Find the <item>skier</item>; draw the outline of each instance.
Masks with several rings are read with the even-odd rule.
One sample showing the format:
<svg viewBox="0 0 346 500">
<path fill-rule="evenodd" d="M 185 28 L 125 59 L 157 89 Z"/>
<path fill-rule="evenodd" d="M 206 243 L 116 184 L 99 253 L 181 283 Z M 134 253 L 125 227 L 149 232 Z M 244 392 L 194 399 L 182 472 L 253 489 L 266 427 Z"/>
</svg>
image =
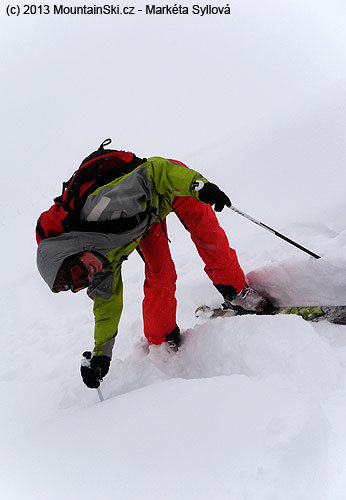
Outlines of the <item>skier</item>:
<svg viewBox="0 0 346 500">
<path fill-rule="evenodd" d="M 235 250 L 230 247 L 225 233 L 221 227 L 211 206 L 218 212 L 231 205 L 231 201 L 225 193 L 198 173 L 179 162 L 154 156 L 143 162 L 131 172 L 95 190 L 86 200 L 80 213 L 80 220 L 84 225 L 82 231 L 72 231 L 44 239 L 39 244 L 37 254 L 37 264 L 39 272 L 52 291 L 57 292 L 70 290 L 74 293 L 88 287 L 87 294 L 94 302 L 95 329 L 93 353 L 85 353 L 86 361 L 82 363 L 81 372 L 84 383 L 91 388 L 99 388 L 100 381 L 109 371 L 113 347 L 123 306 L 123 286 L 121 274 L 122 263 L 136 247 L 145 261 L 145 275 L 143 309 L 144 334 L 149 344 L 167 343 L 171 349 L 177 350 L 181 342 L 180 331 L 176 321 L 176 272 L 169 248 L 165 217 L 173 210 L 188 230 L 199 254 L 205 264 L 205 271 L 216 288 L 222 295 L 227 307 L 241 309 L 245 312 L 269 313 L 274 309 L 271 303 L 247 285 L 243 271 L 239 264 Z M 98 221 L 101 225 L 109 223 L 125 214 L 135 214 L 145 205 L 145 218 L 139 218 L 136 226 L 128 231 L 117 233 L 87 230 L 89 224 Z"/>
</svg>

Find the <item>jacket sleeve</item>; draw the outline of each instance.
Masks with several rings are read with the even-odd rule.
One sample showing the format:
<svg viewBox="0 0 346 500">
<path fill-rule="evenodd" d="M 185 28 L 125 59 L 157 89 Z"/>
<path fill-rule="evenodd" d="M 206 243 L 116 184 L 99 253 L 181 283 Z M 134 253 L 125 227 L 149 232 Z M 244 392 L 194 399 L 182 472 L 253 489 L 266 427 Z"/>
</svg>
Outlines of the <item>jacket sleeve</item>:
<svg viewBox="0 0 346 500">
<path fill-rule="evenodd" d="M 178 163 L 173 160 L 169 160 L 159 157 L 155 157 L 147 159 L 148 169 L 147 174 L 149 180 L 153 182 L 156 191 L 159 195 L 163 195 L 169 193 L 174 196 L 191 196 L 198 200 L 199 200 L 198 191 L 193 189 L 195 183 L 199 181 L 206 183 L 209 181 L 201 175 L 201 174 Z"/>
<path fill-rule="evenodd" d="M 94 305 L 93 309 L 95 321 L 94 340 L 94 356 L 105 355 L 112 358 L 112 350 L 122 312 L 123 304 L 123 285 L 121 273 L 121 266 L 118 266 L 114 271 L 109 273 L 102 283 L 98 285 L 98 292 L 94 295 L 88 292 L 88 294 L 94 301 Z"/>
</svg>

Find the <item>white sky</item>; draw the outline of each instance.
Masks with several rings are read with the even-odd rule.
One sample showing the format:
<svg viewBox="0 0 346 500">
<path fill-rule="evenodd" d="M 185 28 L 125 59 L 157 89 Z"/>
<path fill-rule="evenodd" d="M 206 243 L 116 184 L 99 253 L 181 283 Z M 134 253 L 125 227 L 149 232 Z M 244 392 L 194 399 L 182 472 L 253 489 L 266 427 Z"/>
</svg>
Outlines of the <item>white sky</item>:
<svg viewBox="0 0 346 500">
<path fill-rule="evenodd" d="M 2 103 L 1 135 L 5 149 L 18 143 L 34 152 L 45 147 L 60 158 L 61 146 L 72 152 L 111 134 L 119 143 L 119 147 L 128 147 L 147 154 L 186 154 L 229 134 L 246 124 L 314 94 L 323 88 L 346 77 L 346 35 L 345 31 L 346 9 L 344 2 L 333 0 L 327 4 L 321 1 L 244 0 L 230 2 L 231 16 L 148 16 L 143 15 L 110 17 L 90 16 L 25 16 L 8 18 L 1 12 L 1 73 L 0 92 Z M 136 1 L 137 6 L 146 4 Z M 192 5 L 191 1 L 182 5 Z"/>
<path fill-rule="evenodd" d="M 69 178 L 82 159 L 106 137 L 112 137 L 114 148 L 133 150 L 140 156 L 162 155 L 188 161 L 198 157 L 198 164 L 191 164 L 230 190 L 230 199 L 242 201 L 248 189 L 250 204 L 272 196 L 273 204 L 281 200 L 282 193 L 278 186 L 284 172 L 293 167 L 281 145 L 269 138 L 266 148 L 278 158 L 256 160 L 256 141 L 261 145 L 268 130 L 280 129 L 294 116 L 318 110 L 320 93 L 336 94 L 335 106 L 339 106 L 346 80 L 346 5 L 343 1 L 301 0 L 240 0 L 230 2 L 231 14 L 220 16 L 155 16 L 143 15 L 110 17 L 90 16 L 30 16 L 8 17 L 0 9 L 0 99 L 1 111 L 0 136 L 3 159 L 1 172 L 2 194 L 0 205 L 3 223 L 16 215 L 28 214 L 28 221 L 35 221 L 39 212 L 47 208 L 60 191 L 61 181 Z M 325 134 L 322 128 L 338 130 L 340 117 L 336 113 L 333 124 L 323 123 L 324 115 L 319 112 L 317 136 L 314 130 L 310 139 L 304 137 L 300 146 Z M 305 189 L 316 187 L 311 181 L 314 170 L 307 169 L 296 197 L 301 200 Z M 234 149 L 244 149 L 235 153 L 229 174 L 225 172 L 230 152 Z M 300 158 L 290 180 L 293 189 L 296 170 L 308 163 Z M 264 208 L 263 217 L 272 208 Z M 137 1 L 138 8 L 146 3 Z M 192 6 L 193 1 L 182 4 Z"/>
</svg>

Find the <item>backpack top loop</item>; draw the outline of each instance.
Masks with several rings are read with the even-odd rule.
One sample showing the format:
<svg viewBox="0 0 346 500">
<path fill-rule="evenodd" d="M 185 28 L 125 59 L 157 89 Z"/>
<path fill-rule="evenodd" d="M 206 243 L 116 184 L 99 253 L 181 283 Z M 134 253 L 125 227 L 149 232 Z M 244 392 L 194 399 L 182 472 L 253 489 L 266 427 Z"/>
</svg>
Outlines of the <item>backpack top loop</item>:
<svg viewBox="0 0 346 500">
<path fill-rule="evenodd" d="M 113 139 L 108 138 L 104 140 L 99 147 L 99 150 L 104 150 L 104 148 L 110 144 L 111 144 L 112 140 Z"/>
</svg>

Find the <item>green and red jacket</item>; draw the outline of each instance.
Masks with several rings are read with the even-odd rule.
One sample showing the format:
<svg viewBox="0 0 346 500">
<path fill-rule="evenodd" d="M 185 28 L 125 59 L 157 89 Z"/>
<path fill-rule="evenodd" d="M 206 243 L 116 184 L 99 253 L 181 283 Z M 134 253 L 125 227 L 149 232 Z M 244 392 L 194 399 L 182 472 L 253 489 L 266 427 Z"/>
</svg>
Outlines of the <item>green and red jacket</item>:
<svg viewBox="0 0 346 500">
<path fill-rule="evenodd" d="M 37 263 L 40 274 L 52 290 L 59 269 L 66 257 L 86 251 L 94 251 L 102 254 L 109 261 L 109 265 L 92 277 L 87 292 L 94 302 L 95 329 L 94 334 L 94 352 L 96 356 L 104 354 L 111 357 L 112 348 L 123 308 L 123 284 L 121 274 L 121 264 L 136 247 L 151 225 L 160 222 L 169 214 L 176 196 L 191 196 L 198 200 L 198 192 L 195 188 L 197 184 L 209 182 L 200 174 L 177 162 L 159 157 L 152 157 L 131 172 L 97 189 L 88 197 L 79 216 L 85 228 L 90 223 L 110 224 L 120 219 L 138 215 L 138 225 L 130 230 L 119 233 L 87 231 L 73 231 L 43 240 L 39 244 L 37 254 Z"/>
</svg>

